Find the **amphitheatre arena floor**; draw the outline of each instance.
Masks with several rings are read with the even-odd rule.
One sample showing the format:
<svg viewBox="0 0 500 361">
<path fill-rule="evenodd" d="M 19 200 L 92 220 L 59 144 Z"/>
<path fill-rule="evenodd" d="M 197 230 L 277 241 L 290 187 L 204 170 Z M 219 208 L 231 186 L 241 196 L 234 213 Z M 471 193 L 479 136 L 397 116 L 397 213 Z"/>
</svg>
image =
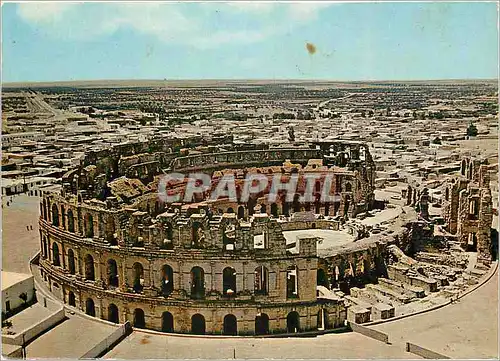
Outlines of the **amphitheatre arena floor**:
<svg viewBox="0 0 500 361">
<path fill-rule="evenodd" d="M 156 334 L 135 331 L 104 356 L 104 358 L 127 358 L 131 359 L 160 358 L 218 358 L 294 358 L 330 358 L 373 358 L 416 359 L 416 355 L 405 352 L 404 341 L 410 341 L 453 358 L 498 358 L 498 271 L 489 281 L 457 302 L 433 311 L 371 327 L 389 334 L 392 345 L 387 345 L 356 333 L 331 334 L 312 338 L 253 339 L 249 338 L 199 338 Z M 3 197 L 2 270 L 29 273 L 29 259 L 39 250 L 38 219 L 38 198 L 21 195 L 15 197 L 9 208 L 5 204 L 9 197 Z M 31 343 L 27 349 L 27 357 L 77 357 L 109 334 L 114 327 L 75 314 Z M 27 231 L 25 225 L 33 225 L 33 230 Z"/>
</svg>

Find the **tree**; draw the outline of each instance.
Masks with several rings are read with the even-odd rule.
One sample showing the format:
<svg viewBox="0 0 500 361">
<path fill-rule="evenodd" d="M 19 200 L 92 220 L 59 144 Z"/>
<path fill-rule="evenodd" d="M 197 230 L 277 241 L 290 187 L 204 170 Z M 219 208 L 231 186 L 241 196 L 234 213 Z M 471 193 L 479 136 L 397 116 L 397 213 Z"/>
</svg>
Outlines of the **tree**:
<svg viewBox="0 0 500 361">
<path fill-rule="evenodd" d="M 473 123 L 472 121 L 471 121 L 467 129 L 467 136 L 477 136 L 478 132 L 477 128 Z"/>
</svg>

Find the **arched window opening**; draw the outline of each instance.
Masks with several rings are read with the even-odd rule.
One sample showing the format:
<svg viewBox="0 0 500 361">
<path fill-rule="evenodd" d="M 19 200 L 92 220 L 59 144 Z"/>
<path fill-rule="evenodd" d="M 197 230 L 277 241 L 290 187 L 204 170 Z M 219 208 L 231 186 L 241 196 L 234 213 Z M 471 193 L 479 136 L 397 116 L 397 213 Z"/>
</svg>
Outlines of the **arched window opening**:
<svg viewBox="0 0 500 361">
<path fill-rule="evenodd" d="M 69 291 L 68 296 L 68 303 L 69 305 L 74 307 L 76 306 L 76 302 L 75 295 L 72 291 Z"/>
<path fill-rule="evenodd" d="M 469 233 L 468 238 L 467 247 L 467 251 L 470 252 L 477 252 L 477 237 L 476 233 Z"/>
<path fill-rule="evenodd" d="M 274 218 L 278 218 L 278 207 L 276 203 L 272 203 L 271 206 L 271 214 Z"/>
<path fill-rule="evenodd" d="M 65 210 L 64 206 L 61 205 L 61 220 L 63 229 L 66 230 L 66 217 Z"/>
<path fill-rule="evenodd" d="M 223 271 L 223 295 L 230 297 L 232 297 L 236 296 L 236 273 L 235 269 L 230 267 L 226 267 Z"/>
<path fill-rule="evenodd" d="M 346 183 L 345 187 L 345 191 L 348 192 L 352 192 L 352 185 L 350 183 Z"/>
<path fill-rule="evenodd" d="M 73 275 L 76 273 L 76 269 L 74 251 L 71 249 L 69 249 L 68 252 L 68 265 L 69 273 Z"/>
<path fill-rule="evenodd" d="M 268 293 L 268 277 L 269 273 L 267 268 L 264 266 L 260 266 L 255 269 L 254 274 L 255 276 L 254 291 L 256 295 L 267 295 Z"/>
<path fill-rule="evenodd" d="M 133 288 L 134 292 L 138 293 L 142 292 L 144 283 L 144 270 L 142 264 L 138 263 L 134 263 L 133 268 Z"/>
<path fill-rule="evenodd" d="M 269 319 L 268 315 L 264 313 L 261 313 L 256 316 L 255 321 L 255 334 L 258 335 L 264 335 L 269 334 Z"/>
<path fill-rule="evenodd" d="M 225 335 L 229 335 L 236 336 L 237 334 L 237 320 L 235 316 L 231 314 L 224 316 L 223 327 L 223 334 Z"/>
<path fill-rule="evenodd" d="M 55 241 L 52 245 L 52 264 L 55 266 L 60 266 L 60 257 L 58 244 Z"/>
<path fill-rule="evenodd" d="M 161 272 L 162 276 L 161 285 L 161 291 L 163 296 L 167 296 L 171 294 L 173 290 L 174 281 L 173 272 L 173 268 L 168 265 L 164 265 L 162 268 Z"/>
<path fill-rule="evenodd" d="M 445 189 L 445 200 L 448 201 L 449 201 L 449 189 L 447 186 Z"/>
<path fill-rule="evenodd" d="M 287 332 L 290 333 L 295 333 L 299 332 L 300 328 L 300 318 L 299 314 L 295 311 L 293 311 L 288 314 L 287 319 Z"/>
<path fill-rule="evenodd" d="M 233 208 L 231 207 L 228 208 L 226 213 L 233 214 L 235 213 Z"/>
<path fill-rule="evenodd" d="M 138 308 L 134 310 L 134 322 L 133 326 L 137 328 L 144 328 L 146 327 L 145 320 L 145 315 L 143 310 L 139 308 Z"/>
<path fill-rule="evenodd" d="M 204 278 L 204 270 L 200 267 L 194 267 L 191 271 L 191 297 L 195 299 L 205 298 L 204 297 L 205 293 Z"/>
<path fill-rule="evenodd" d="M 478 199 L 474 198 L 475 199 L 470 200 L 469 205 L 469 219 L 476 220 L 474 219 L 478 219 L 479 214 Z"/>
<path fill-rule="evenodd" d="M 94 301 L 90 298 L 89 297 L 86 301 L 86 308 L 85 310 L 86 314 L 91 316 L 95 317 L 95 306 Z"/>
<path fill-rule="evenodd" d="M 245 210 L 243 206 L 239 206 L 238 208 L 238 212 L 237 215 L 238 219 L 243 219 L 245 215 Z"/>
<path fill-rule="evenodd" d="M 71 232 L 75 232 L 74 222 L 74 218 L 72 210 L 71 209 L 67 211 L 68 225 L 68 231 Z"/>
<path fill-rule="evenodd" d="M 204 335 L 205 333 L 205 318 L 200 314 L 196 314 L 192 316 L 191 323 L 191 333 L 200 335 Z"/>
<path fill-rule="evenodd" d="M 261 204 L 261 213 L 263 214 L 267 213 L 267 206 L 265 204 Z"/>
<path fill-rule="evenodd" d="M 114 304 L 111 303 L 108 307 L 108 321 L 119 324 L 119 316 L 118 307 Z"/>
<path fill-rule="evenodd" d="M 118 269 L 116 261 L 113 259 L 109 259 L 107 263 L 107 269 L 108 285 L 111 287 L 118 287 L 119 285 Z"/>
<path fill-rule="evenodd" d="M 58 208 L 56 204 L 55 203 L 52 207 L 52 225 L 56 227 L 60 226 L 59 225 L 59 212 Z"/>
<path fill-rule="evenodd" d="M 166 311 L 162 313 L 162 332 L 174 333 L 174 323 L 173 316 L 170 312 Z"/>
<path fill-rule="evenodd" d="M 298 276 L 297 267 L 295 266 L 289 266 L 287 270 L 286 278 L 287 290 L 287 298 L 298 298 Z"/>
<path fill-rule="evenodd" d="M 84 259 L 85 269 L 85 279 L 88 280 L 94 281 L 95 279 L 95 274 L 94 261 L 93 257 L 89 254 L 87 254 Z"/>
<path fill-rule="evenodd" d="M 91 214 L 87 214 L 85 218 L 85 234 L 87 238 L 91 238 L 94 237 L 94 226 L 93 217 Z"/>
<path fill-rule="evenodd" d="M 43 239 L 43 255 L 45 259 L 49 258 L 48 245 L 47 239 L 45 236 Z"/>
<path fill-rule="evenodd" d="M 299 201 L 300 195 L 295 193 L 292 205 L 293 211 L 294 212 L 300 212 L 300 208 L 301 206 Z"/>
</svg>

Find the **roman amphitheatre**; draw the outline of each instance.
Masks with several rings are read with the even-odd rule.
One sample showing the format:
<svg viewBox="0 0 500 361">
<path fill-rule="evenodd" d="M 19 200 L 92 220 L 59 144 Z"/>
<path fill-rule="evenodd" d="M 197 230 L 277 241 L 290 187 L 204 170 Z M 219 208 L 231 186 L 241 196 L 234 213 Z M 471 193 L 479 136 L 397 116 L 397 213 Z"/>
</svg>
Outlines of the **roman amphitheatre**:
<svg viewBox="0 0 500 361">
<path fill-rule="evenodd" d="M 162 140 L 115 146 L 106 150 L 88 152 L 82 162 L 63 176 L 61 191 L 44 193 L 40 202 L 40 255 L 33 260 L 49 292 L 65 305 L 94 319 L 119 324 L 128 323 L 135 329 L 168 334 L 179 334 L 274 337 L 339 332 L 355 325 L 367 325 L 413 314 L 459 297 L 489 272 L 496 253 L 490 232 L 493 215 L 488 164 L 477 158 L 464 158 L 457 172 L 449 175 L 439 188 L 440 200 L 438 209 L 426 187 L 413 182 L 399 192 L 400 205 L 375 200 L 375 166 L 367 144 L 351 141 L 311 142 L 300 147 L 243 149 L 233 146 L 217 152 L 193 139 Z M 206 193 L 199 194 L 194 202 L 163 203 L 158 196 L 159 178 L 169 172 L 194 172 L 205 172 L 215 179 L 227 173 L 241 180 L 249 173 L 259 173 L 269 177 L 280 174 L 284 182 L 293 175 L 318 174 L 315 187 L 321 188 L 324 175 L 334 176 L 328 190 L 337 197 L 335 203 L 322 203 L 317 196 L 313 202 L 301 203 L 297 199 L 307 186 L 300 179 L 296 195 L 290 203 L 282 193 L 275 202 L 268 202 L 268 188 L 254 195 L 244 204 L 227 199 L 211 200 Z M 178 182 L 167 190 L 181 192 L 186 182 Z"/>
</svg>

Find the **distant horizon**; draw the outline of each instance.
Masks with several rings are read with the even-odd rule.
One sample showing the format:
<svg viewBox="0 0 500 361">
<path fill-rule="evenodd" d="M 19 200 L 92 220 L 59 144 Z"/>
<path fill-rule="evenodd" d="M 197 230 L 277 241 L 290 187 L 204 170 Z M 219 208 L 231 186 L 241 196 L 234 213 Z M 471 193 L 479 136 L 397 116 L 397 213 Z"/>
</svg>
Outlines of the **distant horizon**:
<svg viewBox="0 0 500 361">
<path fill-rule="evenodd" d="M 96 83 L 129 82 L 133 83 L 148 82 L 160 83 L 163 82 L 167 83 L 172 82 L 233 82 L 278 82 L 301 83 L 313 82 L 322 83 L 372 83 L 399 82 L 403 83 L 448 82 L 500 82 L 499 78 L 460 78 L 424 79 L 381 79 L 359 80 L 346 80 L 324 79 L 309 79 L 277 78 L 273 79 L 257 78 L 210 78 L 190 79 L 104 79 L 65 80 L 43 81 L 30 81 L 8 82 L 2 82 L 2 87 L 10 87 L 26 85 L 32 85 L 34 86 L 46 84 L 60 85 L 75 83 Z"/>
<path fill-rule="evenodd" d="M 495 79 L 499 77 L 498 58 L 498 2 L 301 2 L 164 2 L 160 3 L 114 2 L 40 2 L 4 3 L 2 8 L 2 82 L 9 83 L 144 79 L 198 80 L 203 79 L 282 79 L 340 81 L 389 81 L 403 79 L 422 81 L 430 79 Z"/>
</svg>

